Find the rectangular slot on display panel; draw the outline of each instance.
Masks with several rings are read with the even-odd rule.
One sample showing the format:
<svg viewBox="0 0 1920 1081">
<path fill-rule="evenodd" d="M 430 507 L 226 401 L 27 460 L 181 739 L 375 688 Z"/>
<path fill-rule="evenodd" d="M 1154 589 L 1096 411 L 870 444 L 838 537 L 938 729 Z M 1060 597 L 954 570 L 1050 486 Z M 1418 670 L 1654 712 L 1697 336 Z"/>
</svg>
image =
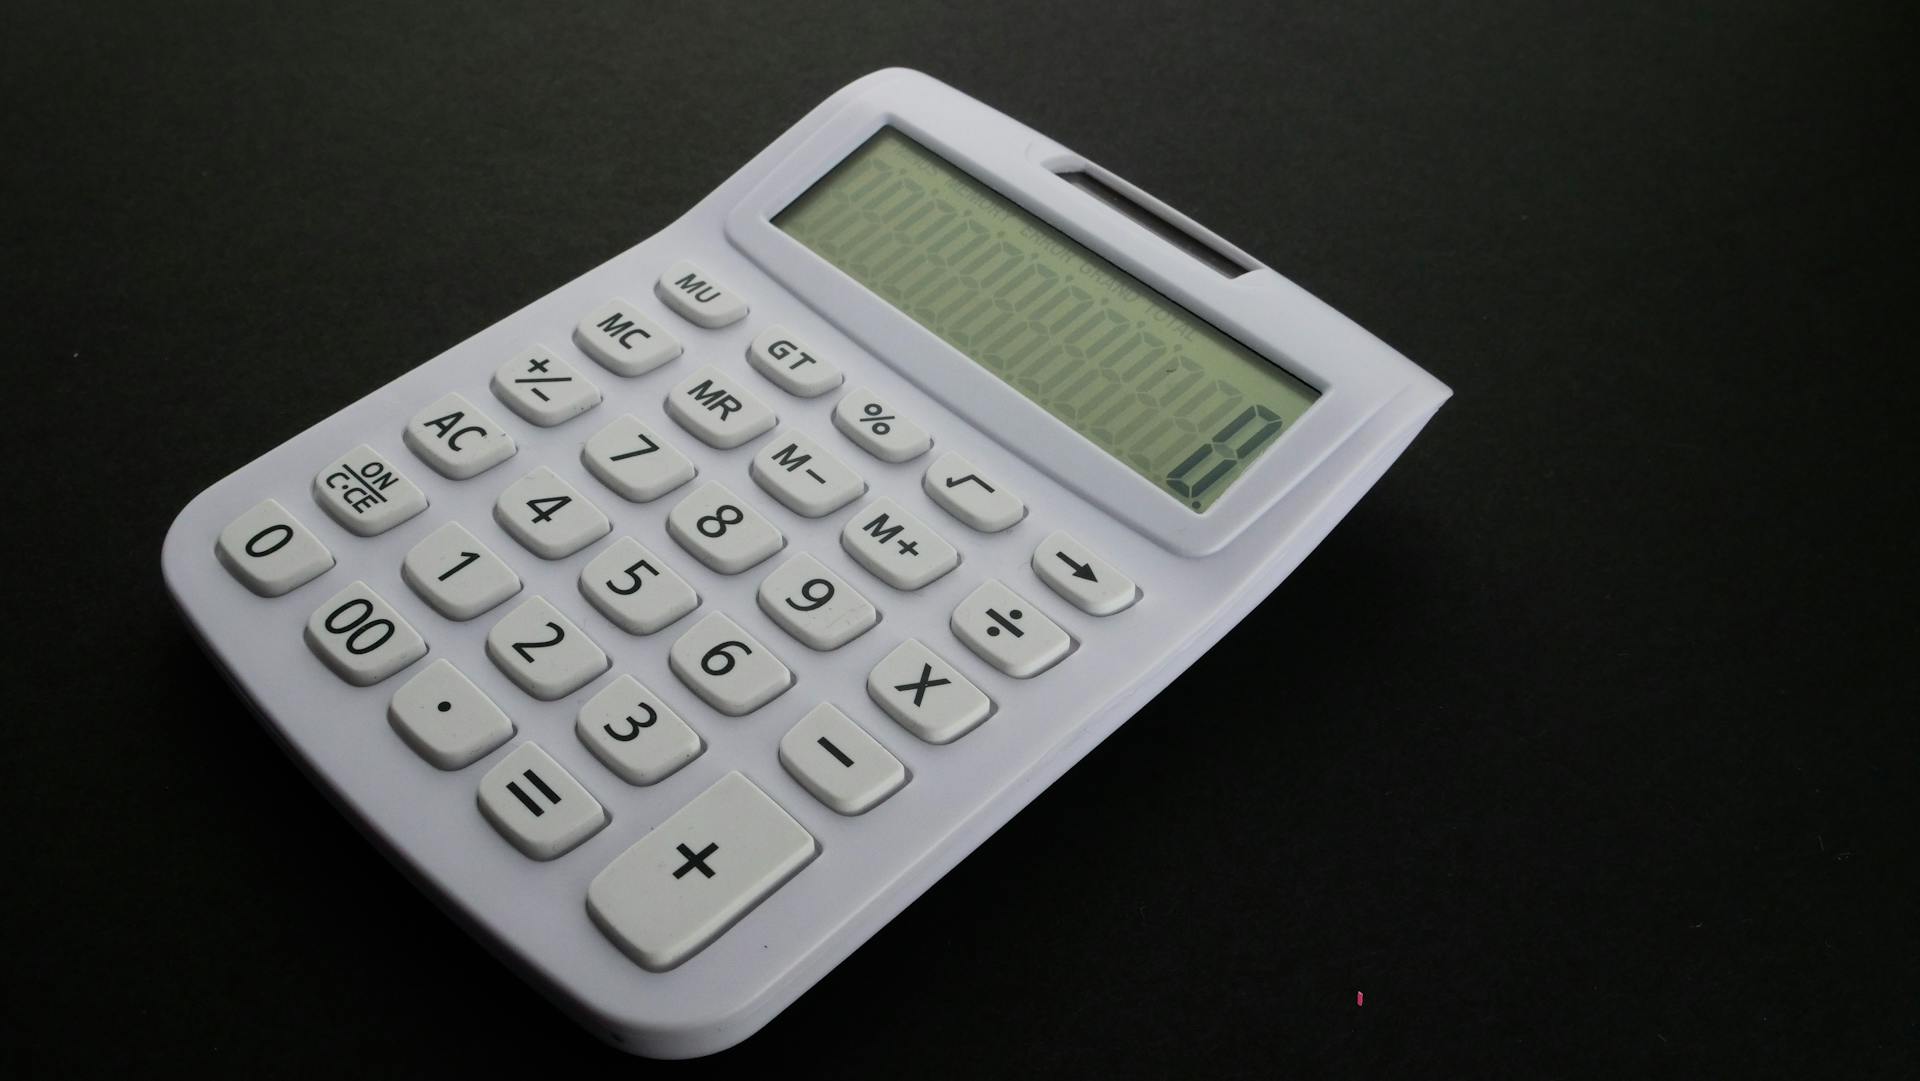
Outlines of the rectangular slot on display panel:
<svg viewBox="0 0 1920 1081">
<path fill-rule="evenodd" d="M 1258 268 L 1243 263 L 1236 255 L 1220 251 L 1202 239 L 1192 235 L 1180 224 L 1166 220 L 1152 208 L 1141 204 L 1127 194 L 1090 172 L 1083 170 L 1056 173 L 1062 180 L 1114 208 L 1135 222 L 1223 276 L 1237 277 Z"/>
</svg>

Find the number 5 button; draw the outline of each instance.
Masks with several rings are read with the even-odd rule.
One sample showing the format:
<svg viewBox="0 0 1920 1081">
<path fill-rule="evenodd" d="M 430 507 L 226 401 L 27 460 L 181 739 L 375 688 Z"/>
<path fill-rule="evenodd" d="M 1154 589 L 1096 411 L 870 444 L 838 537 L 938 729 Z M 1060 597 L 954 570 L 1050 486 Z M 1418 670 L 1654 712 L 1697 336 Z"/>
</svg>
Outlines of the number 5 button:
<svg viewBox="0 0 1920 1081">
<path fill-rule="evenodd" d="M 730 716 L 741 716 L 760 708 L 789 688 L 794 681 L 790 670 L 767 649 L 724 614 L 712 612 L 674 643 L 669 652 L 669 665 L 678 678 L 717 711 Z"/>
<path fill-rule="evenodd" d="M 542 597 L 532 596 L 492 628 L 487 637 L 486 651 L 491 660 L 528 694 L 543 701 L 562 698 L 588 683 L 610 667 L 606 654 L 570 621 Z"/>
</svg>

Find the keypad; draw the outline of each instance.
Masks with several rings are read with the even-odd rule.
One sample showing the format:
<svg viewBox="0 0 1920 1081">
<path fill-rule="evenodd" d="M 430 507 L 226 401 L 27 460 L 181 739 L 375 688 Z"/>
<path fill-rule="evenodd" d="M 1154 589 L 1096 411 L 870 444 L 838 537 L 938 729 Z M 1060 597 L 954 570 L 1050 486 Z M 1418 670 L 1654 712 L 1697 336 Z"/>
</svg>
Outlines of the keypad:
<svg viewBox="0 0 1920 1081">
<path fill-rule="evenodd" d="M 441 475 L 456 480 L 469 479 L 498 465 L 516 453 L 517 445 L 493 420 L 458 393 L 448 393 L 416 414 L 403 432 L 403 440 L 412 451 Z"/>
<path fill-rule="evenodd" d="M 923 487 L 935 503 L 972 529 L 989 533 L 1004 531 L 1020 521 L 1025 515 L 1025 504 L 998 482 L 990 479 L 960 454 L 950 452 L 940 456 L 928 469 L 923 480 Z"/>
<path fill-rule="evenodd" d="M 648 971 L 663 972 L 680 965 L 733 925 L 814 859 L 819 848 L 811 835 L 758 787 L 737 771 L 727 774 L 612 861 L 587 887 L 587 910 L 594 923 L 628 956 Z"/>
<path fill-rule="evenodd" d="M 669 652 L 669 667 L 682 682 L 719 713 L 737 717 L 755 711 L 786 691 L 793 683 L 792 673 L 774 654 L 723 613 L 711 612 L 675 642 Z"/>
<path fill-rule="evenodd" d="M 628 634 L 645 635 L 656 633 L 694 610 L 700 602 L 697 592 L 659 557 L 631 537 L 621 537 L 582 569 L 579 582 L 583 595 L 606 618 Z"/>
<path fill-rule="evenodd" d="M 485 774 L 479 786 L 478 803 L 481 813 L 504 837 L 529 858 L 545 861 L 559 857 L 599 831 L 609 821 L 606 810 L 575 778 L 534 742 L 522 743 Z"/>
<path fill-rule="evenodd" d="M 544 559 L 557 560 L 574 554 L 610 532 L 612 524 L 599 508 L 549 468 L 542 466 L 532 471 L 503 491 L 495 503 L 494 516 L 497 522 L 525 548 Z"/>
<path fill-rule="evenodd" d="M 637 377 L 663 365 L 681 355 L 682 346 L 672 335 L 644 315 L 629 301 L 613 297 L 581 318 L 573 332 L 573 340 L 580 349 L 610 371 L 624 377 Z"/>
<path fill-rule="evenodd" d="M 836 649 L 873 628 L 880 618 L 877 610 L 868 599 L 810 555 L 802 553 L 787 561 L 764 580 L 757 594 L 759 606 L 790 635 L 816 652 Z"/>
<path fill-rule="evenodd" d="M 842 546 L 868 570 L 892 587 L 906 591 L 918 590 L 952 570 L 959 562 L 957 550 L 918 519 L 892 500 L 883 498 L 872 502 L 853 516 L 842 530 Z"/>
<path fill-rule="evenodd" d="M 668 532 L 679 544 L 709 568 L 721 574 L 738 574 L 757 565 L 781 550 L 785 541 L 779 530 L 766 518 L 717 482 L 705 482 L 673 508 L 667 519 Z"/>
<path fill-rule="evenodd" d="M 886 462 L 897 463 L 908 461 L 926 452 L 932 445 L 931 437 L 922 428 L 905 418 L 871 391 L 860 387 L 842 397 L 833 411 L 833 423 L 842 433 L 868 453 Z"/>
<path fill-rule="evenodd" d="M 1031 562 L 1034 573 L 1056 593 L 1090 615 L 1107 616 L 1124 610 L 1134 603 L 1139 592 L 1134 582 L 1110 563 L 1064 532 L 1055 532 L 1048 535 L 1035 549 Z"/>
<path fill-rule="evenodd" d="M 779 742 L 780 763 L 813 795 L 838 814 L 850 816 L 865 813 L 900 789 L 907 781 L 906 768 L 876 740 L 829 702 L 814 707 Z"/>
<path fill-rule="evenodd" d="M 866 486 L 863 480 L 836 457 L 799 431 L 790 429 L 769 442 L 752 460 L 749 470 L 756 483 L 794 513 L 810 518 L 817 518 L 833 513 L 864 494 Z"/>
<path fill-rule="evenodd" d="M 587 441 L 582 451 L 582 461 L 594 477 L 628 502 L 645 503 L 661 498 L 694 478 L 696 470 L 692 462 L 648 426 L 630 414 L 625 414 L 606 425 Z"/>
<path fill-rule="evenodd" d="M 602 393 L 577 368 L 544 347 L 530 346 L 502 364 L 490 381 L 494 394 L 522 419 L 541 427 L 551 427 L 572 419 L 599 404 Z"/>
<path fill-rule="evenodd" d="M 388 719 L 397 734 L 426 761 L 442 770 L 459 770 L 479 760 L 512 737 L 515 728 L 505 713 L 444 657 L 433 662 L 399 688 L 389 702 Z"/>
<path fill-rule="evenodd" d="M 907 639 L 886 656 L 869 674 L 867 688 L 870 696 L 898 724 L 926 742 L 940 744 L 951 742 L 974 728 L 992 713 L 992 702 L 985 693 L 917 639 Z"/>
<path fill-rule="evenodd" d="M 565 697 L 600 675 L 611 665 L 606 654 L 583 632 L 540 595 L 528 598 L 490 630 L 486 640 L 486 655 L 527 694 L 544 701 Z"/>
<path fill-rule="evenodd" d="M 773 713 L 761 751 L 834 815 L 879 814 L 912 775 L 886 742 L 901 739 L 881 715 L 927 745 L 951 744 L 994 716 L 997 704 L 948 657 L 1015 679 L 1037 678 L 1072 655 L 1077 641 L 1008 580 L 982 580 L 947 615 L 949 637 L 896 639 L 864 675 L 868 702 L 807 701 L 789 710 L 767 708 L 801 683 L 783 638 L 762 642 L 726 612 L 702 608 L 699 574 L 757 574 L 756 605 L 809 664 L 832 664 L 836 652 L 881 628 L 888 606 L 951 603 L 913 595 L 961 566 L 961 538 L 1013 530 L 1029 513 L 1023 498 L 956 448 L 934 455 L 917 479 L 885 470 L 929 454 L 933 435 L 873 390 L 855 386 L 831 406 L 831 423 L 861 454 L 834 445 L 817 410 L 777 395 L 820 398 L 845 384 L 843 369 L 781 324 L 761 326 L 741 358 L 646 378 L 684 353 L 680 339 L 625 298 L 611 297 L 578 319 L 571 343 L 618 379 L 629 409 L 661 403 L 671 425 L 623 412 L 562 443 L 596 481 L 580 488 L 541 461 L 493 494 L 495 522 L 537 559 L 574 561 L 581 598 L 613 627 L 590 634 L 545 597 L 527 594 L 515 567 L 460 522 L 445 519 L 407 540 L 399 576 L 437 618 L 461 622 L 492 614 L 483 653 L 522 693 L 544 702 L 582 693 L 573 733 L 593 758 L 578 779 L 535 742 L 518 742 L 514 701 L 493 699 L 449 655 L 430 659 L 392 690 L 385 715 L 397 738 L 430 767 L 455 772 L 491 760 L 473 789 L 481 815 L 522 854 L 539 861 L 563 857 L 624 812 L 590 792 L 636 800 L 710 751 L 700 731 L 678 712 L 696 700 L 727 718 Z M 665 972 L 699 951 L 817 856 L 815 838 L 741 772 L 729 772 L 606 865 L 588 888 L 588 913 L 609 939 L 645 968 Z M 416 484 L 383 453 L 362 443 L 317 473 L 311 493 L 328 515 L 357 537 L 375 537 L 428 510 L 431 484 L 466 484 L 522 453 L 521 443 L 461 389 L 450 387 L 412 415 L 400 434 L 429 488 Z M 355 580 L 309 612 L 303 637 L 324 666 L 356 687 L 381 683 L 428 657 L 427 638 L 364 581 Z M 273 498 L 237 516 L 215 539 L 216 558 L 251 592 L 278 597 L 329 571 L 338 555 Z M 521 421 L 550 428 L 598 406 L 603 394 L 577 363 L 532 343 L 493 372 L 490 390 Z M 1056 530 L 1032 549 L 1031 570 L 1055 594 L 1088 615 L 1111 616 L 1141 595 L 1133 580 L 1069 535 Z M 697 336 L 749 316 L 745 300 L 685 261 L 662 273 L 653 290 L 702 361 L 720 356 Z M 779 510 L 838 534 L 843 550 L 886 588 L 849 580 L 811 552 L 791 551 L 777 522 L 717 479 L 741 468 Z M 622 635 L 671 637 L 665 656 L 674 681 L 657 689 L 623 673 L 586 692 L 616 664 L 603 645 L 648 650 Z M 725 455 L 707 479 L 684 450 L 688 437 Z M 637 539 L 662 524 L 679 550 Z M 774 406 L 784 401 L 801 414 L 782 428 Z M 611 500 L 626 533 L 617 536 L 601 501 Z M 872 495 L 866 472 L 895 497 Z M 637 812 L 651 818 L 670 808 L 651 803 Z"/>
<path fill-rule="evenodd" d="M 336 561 L 324 544 L 276 500 L 266 499 L 236 518 L 219 534 L 215 547 L 217 558 L 237 580 L 257 595 L 268 597 L 282 596 L 329 570 Z"/>
<path fill-rule="evenodd" d="M 424 639 L 388 602 L 363 581 L 355 581 L 315 609 L 307 622 L 304 639 L 319 658 L 342 679 L 355 686 L 370 686 L 389 678 L 425 655 L 428 648 Z"/>
<path fill-rule="evenodd" d="M 611 771 L 631 785 L 642 786 L 658 783 L 698 757 L 704 748 L 701 738 L 662 700 L 630 676 L 622 675 L 582 706 L 576 722 L 576 735 Z"/>
<path fill-rule="evenodd" d="M 313 484 L 313 497 L 329 515 L 344 528 L 361 537 L 378 535 L 416 516 L 428 507 L 425 493 L 372 447 L 362 444 L 335 460 L 317 474 Z"/>
<path fill-rule="evenodd" d="M 693 264 L 684 260 L 675 263 L 656 280 L 655 295 L 679 316 L 703 328 L 715 329 L 731 325 L 748 315 L 749 307 L 742 299 L 725 288 Z"/>
<path fill-rule="evenodd" d="M 776 324 L 763 329 L 748 347 L 747 358 L 755 370 L 790 394 L 807 398 L 816 397 L 840 386 L 844 378 L 840 369 L 819 353 L 804 345 L 787 329 Z"/>
<path fill-rule="evenodd" d="M 665 400 L 666 411 L 683 427 L 710 446 L 725 449 L 736 447 L 770 430 L 777 423 L 777 416 L 771 408 L 713 366 L 700 369 L 679 384 Z"/>
<path fill-rule="evenodd" d="M 457 522 L 447 522 L 410 549 L 402 562 L 402 577 L 409 587 L 445 618 L 457 621 L 470 620 L 492 609 L 518 593 L 523 586 L 518 576 L 505 562 Z"/>
<path fill-rule="evenodd" d="M 975 590 L 955 608 L 950 621 L 953 633 L 977 655 L 1008 676 L 1023 679 L 1032 677 L 1055 665 L 1071 651 L 1072 640 L 1063 629 L 998 580 L 989 580 Z"/>
</svg>

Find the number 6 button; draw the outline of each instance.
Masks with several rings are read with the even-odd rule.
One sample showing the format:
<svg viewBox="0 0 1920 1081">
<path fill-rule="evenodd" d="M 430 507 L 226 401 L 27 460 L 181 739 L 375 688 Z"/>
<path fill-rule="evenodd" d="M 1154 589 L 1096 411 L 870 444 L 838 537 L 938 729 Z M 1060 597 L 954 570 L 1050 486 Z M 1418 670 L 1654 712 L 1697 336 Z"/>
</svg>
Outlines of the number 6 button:
<svg viewBox="0 0 1920 1081">
<path fill-rule="evenodd" d="M 789 688 L 793 682 L 791 671 L 768 650 L 724 614 L 712 612 L 674 643 L 669 652 L 669 665 L 678 678 L 717 711 L 730 716 L 741 716 L 760 708 Z"/>
<path fill-rule="evenodd" d="M 487 637 L 486 651 L 491 660 L 530 696 L 545 701 L 564 697 L 596 678 L 610 666 L 606 654 L 572 623 L 541 596 L 529 598 L 492 628 Z"/>
</svg>

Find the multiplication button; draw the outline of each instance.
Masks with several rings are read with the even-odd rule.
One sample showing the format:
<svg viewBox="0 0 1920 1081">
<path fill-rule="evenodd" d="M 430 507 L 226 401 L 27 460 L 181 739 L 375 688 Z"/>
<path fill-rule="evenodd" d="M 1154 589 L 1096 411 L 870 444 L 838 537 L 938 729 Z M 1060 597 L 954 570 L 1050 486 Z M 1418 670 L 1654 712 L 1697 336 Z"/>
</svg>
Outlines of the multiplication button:
<svg viewBox="0 0 1920 1081">
<path fill-rule="evenodd" d="M 886 656 L 870 673 L 866 686 L 871 698 L 905 729 L 926 742 L 938 744 L 950 743 L 985 720 L 992 713 L 992 703 L 987 695 L 916 639 L 908 639 Z"/>
<path fill-rule="evenodd" d="M 314 498 L 336 522 L 358 536 L 368 537 L 380 534 L 421 513 L 429 506 L 426 495 L 372 447 L 362 443 L 316 474 L 312 489 Z"/>
<path fill-rule="evenodd" d="M 759 788 L 738 772 L 730 772 L 610 863 L 589 885 L 586 908 L 595 924 L 629 957 L 648 971 L 663 972 L 672 969 L 712 942 L 814 859 L 818 849 L 813 837 Z"/>
<path fill-rule="evenodd" d="M 604 827 L 609 818 L 603 807 L 576 779 L 533 742 L 521 744 L 485 774 L 479 785 L 478 804 L 483 816 L 524 855 L 537 860 L 552 860 L 577 846 Z"/>
<path fill-rule="evenodd" d="M 951 627 L 956 636 L 976 654 L 1002 672 L 1018 679 L 1031 678 L 1056 664 L 1072 650 L 1072 639 L 1063 629 L 997 580 L 989 580 L 964 599 L 951 615 Z"/>
<path fill-rule="evenodd" d="M 870 390 L 858 388 L 843 396 L 833 411 L 833 423 L 846 436 L 869 453 L 884 461 L 895 463 L 908 461 L 927 451 L 931 445 L 931 437 L 917 425 L 897 415 L 897 411 L 882 401 Z"/>
</svg>

